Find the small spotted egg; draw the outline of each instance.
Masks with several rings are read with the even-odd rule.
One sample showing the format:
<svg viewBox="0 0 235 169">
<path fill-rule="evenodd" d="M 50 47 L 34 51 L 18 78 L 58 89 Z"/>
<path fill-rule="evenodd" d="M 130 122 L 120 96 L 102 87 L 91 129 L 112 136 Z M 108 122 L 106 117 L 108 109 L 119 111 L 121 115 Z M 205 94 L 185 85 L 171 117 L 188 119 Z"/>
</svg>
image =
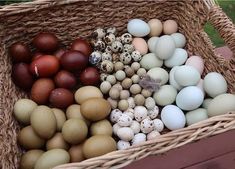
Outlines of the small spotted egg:
<svg viewBox="0 0 235 169">
<path fill-rule="evenodd" d="M 152 140 L 157 138 L 160 134 L 158 131 L 155 130 L 151 132 L 147 135 L 147 140 Z"/>
<path fill-rule="evenodd" d="M 133 45 L 131 44 L 125 44 L 123 48 L 123 52 L 132 53 L 135 49 Z"/>
<path fill-rule="evenodd" d="M 94 43 L 94 48 L 99 51 L 101 51 L 105 50 L 106 45 L 105 44 L 102 40 L 98 40 L 98 41 Z"/>
<path fill-rule="evenodd" d="M 137 121 L 133 120 L 132 124 L 131 124 L 130 128 L 133 130 L 134 134 L 136 134 L 140 132 L 140 123 Z"/>
<path fill-rule="evenodd" d="M 105 35 L 106 34 L 105 30 L 101 28 L 97 28 L 92 34 L 93 37 L 98 39 L 102 39 Z"/>
<path fill-rule="evenodd" d="M 104 38 L 104 42 L 108 45 L 111 45 L 115 40 L 115 35 L 111 33 L 107 33 Z"/>
<path fill-rule="evenodd" d="M 134 119 L 134 109 L 128 108 L 127 110 L 122 113 L 125 114 L 129 116 L 130 118 Z"/>
<path fill-rule="evenodd" d="M 113 71 L 113 63 L 111 61 L 105 60 L 103 61 L 102 61 L 101 65 L 101 69 L 103 72 L 110 73 Z"/>
<path fill-rule="evenodd" d="M 119 41 L 114 41 L 111 46 L 112 51 L 116 53 L 118 52 L 122 52 L 123 48 L 123 46 L 121 42 Z"/>
<path fill-rule="evenodd" d="M 124 150 L 130 147 L 130 143 L 126 141 L 120 140 L 117 142 L 117 149 L 120 150 Z"/>
<path fill-rule="evenodd" d="M 125 52 L 121 54 L 119 60 L 124 64 L 129 64 L 130 63 L 132 58 L 130 54 L 126 52 Z"/>
<path fill-rule="evenodd" d="M 121 40 L 123 44 L 128 44 L 132 42 L 132 35 L 128 33 L 124 33 L 121 37 Z"/>
<path fill-rule="evenodd" d="M 129 97 L 127 100 L 129 105 L 130 106 L 128 107 L 133 109 L 135 106 L 135 102 L 133 97 Z"/>
<path fill-rule="evenodd" d="M 117 135 L 117 131 L 121 128 L 121 125 L 120 127 L 117 123 L 113 125 L 113 131 L 114 135 Z"/>
<path fill-rule="evenodd" d="M 132 119 L 132 118 L 125 114 L 121 114 L 121 115 L 118 120 L 117 122 L 120 126 L 125 127 L 127 127 L 131 125 L 133 120 Z"/>
<path fill-rule="evenodd" d="M 142 143 L 146 141 L 146 135 L 143 133 L 137 133 L 139 134 L 135 134 L 133 139 L 132 140 L 132 145 L 136 145 Z"/>
<path fill-rule="evenodd" d="M 148 113 L 147 109 L 143 106 L 136 106 L 134 110 L 135 111 L 134 114 L 136 121 L 140 122 L 146 118 Z"/>
<path fill-rule="evenodd" d="M 106 30 L 107 33 L 111 33 L 115 35 L 117 34 L 117 29 L 115 27 L 111 27 Z"/>
<path fill-rule="evenodd" d="M 154 130 L 154 122 L 150 119 L 149 118 L 145 118 L 141 123 L 140 128 L 141 126 L 141 131 L 144 133 L 149 133 Z"/>
<path fill-rule="evenodd" d="M 127 141 L 131 141 L 133 139 L 134 135 L 134 134 L 133 130 L 129 127 L 123 127 L 117 130 L 117 136 L 122 140 Z"/>
<path fill-rule="evenodd" d="M 101 60 L 102 58 L 102 54 L 98 51 L 94 51 L 94 53 L 93 51 L 89 57 L 89 62 L 94 65 L 98 64 Z"/>
<path fill-rule="evenodd" d="M 133 51 L 131 54 L 132 59 L 136 62 L 140 61 L 142 57 L 141 56 L 140 52 L 138 51 Z"/>
<path fill-rule="evenodd" d="M 158 116 L 159 112 L 159 110 L 158 106 L 154 106 L 154 108 L 149 110 L 148 112 L 148 116 L 152 119 L 154 119 Z"/>
<path fill-rule="evenodd" d="M 106 79 L 108 75 L 109 74 L 103 73 L 100 74 L 100 79 L 102 82 L 107 80 Z"/>
<path fill-rule="evenodd" d="M 148 109 L 154 109 L 155 105 L 155 101 L 152 97 L 148 97 L 147 99 L 146 97 L 145 103 L 145 107 Z"/>
<path fill-rule="evenodd" d="M 122 113 L 123 112 L 118 109 L 113 109 L 115 110 L 112 110 L 110 114 L 110 118 L 111 122 L 115 123 L 116 122 L 117 122 L 120 117 L 121 117 Z"/>
<path fill-rule="evenodd" d="M 116 37 L 116 41 L 117 41 L 121 42 L 121 37 Z"/>
<path fill-rule="evenodd" d="M 112 61 L 112 55 L 110 53 L 106 52 L 102 53 L 102 61 L 107 60 Z"/>
<path fill-rule="evenodd" d="M 106 46 L 105 51 L 106 52 L 112 54 L 112 51 L 111 46 L 107 45 L 109 46 Z"/>
<path fill-rule="evenodd" d="M 116 53 L 113 53 L 112 55 L 112 59 L 113 63 L 119 62 L 120 54 Z"/>
<path fill-rule="evenodd" d="M 158 131 L 159 132 L 163 131 L 164 127 L 164 126 L 163 122 L 159 119 L 154 119 L 153 121 L 154 125 L 154 129 Z"/>
</svg>

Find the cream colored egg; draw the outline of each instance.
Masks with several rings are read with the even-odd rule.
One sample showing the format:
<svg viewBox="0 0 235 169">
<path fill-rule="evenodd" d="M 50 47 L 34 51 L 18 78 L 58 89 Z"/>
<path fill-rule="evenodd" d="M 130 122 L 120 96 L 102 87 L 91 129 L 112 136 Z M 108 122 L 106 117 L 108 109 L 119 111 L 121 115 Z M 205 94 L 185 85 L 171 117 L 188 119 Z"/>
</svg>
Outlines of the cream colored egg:
<svg viewBox="0 0 235 169">
<path fill-rule="evenodd" d="M 159 37 L 153 37 L 149 38 L 149 40 L 147 41 L 148 47 L 150 52 L 154 53 L 155 52 L 155 48 L 157 43 L 159 39 Z"/>
<path fill-rule="evenodd" d="M 172 37 L 168 35 L 164 35 L 160 37 L 156 45 L 155 49 L 155 53 L 157 57 L 163 60 L 169 59 L 173 54 L 175 50 L 175 43 Z"/>
<path fill-rule="evenodd" d="M 212 98 L 208 98 L 204 100 L 202 106 L 203 108 L 207 109 L 209 105 L 212 100 Z"/>
<path fill-rule="evenodd" d="M 180 66 L 175 66 L 170 70 L 169 77 L 169 84 L 173 86 L 175 89 L 179 90 L 183 88 L 183 86 L 180 86 L 175 80 L 175 76 L 174 78 L 175 72 L 179 67 Z"/>
<path fill-rule="evenodd" d="M 175 66 L 179 66 L 184 64 L 188 57 L 187 51 L 185 49 L 177 48 L 176 49 L 173 54 L 173 56 L 172 56 L 168 59 L 164 61 L 164 65 L 168 67 L 169 68 L 171 68 Z"/>
<path fill-rule="evenodd" d="M 177 91 L 173 86 L 169 85 L 163 85 L 165 86 L 160 86 L 162 87 L 158 90 L 160 91 L 155 92 L 153 96 L 154 98 L 154 99 L 158 105 L 163 106 L 171 104 L 174 102 L 175 102 L 176 96 L 177 95 Z"/>
<path fill-rule="evenodd" d="M 163 27 L 162 22 L 158 19 L 152 19 L 150 20 L 149 20 L 148 24 L 150 28 L 150 32 L 149 35 L 150 37 L 154 36 L 158 36 L 162 33 Z"/>
<path fill-rule="evenodd" d="M 96 97 L 101 98 L 103 98 L 103 95 L 99 88 L 92 86 L 84 86 L 80 88 L 75 92 L 75 100 L 78 104 L 82 104 L 85 101 L 91 98 L 96 98 L 94 97 L 98 98 Z"/>
<path fill-rule="evenodd" d="M 194 110 L 186 113 L 186 117 L 187 125 L 191 125 L 195 123 L 199 122 L 208 118 L 207 111 L 207 110 L 203 108 L 199 108 L 199 109 Z"/>
<path fill-rule="evenodd" d="M 156 53 L 149 53 L 145 55 L 144 55 L 141 60 L 140 63 L 141 67 L 145 68 L 146 70 L 150 70 L 152 68 L 157 67 L 161 67 L 163 64 L 163 60 L 161 60 L 154 54 Z"/>
<path fill-rule="evenodd" d="M 160 84 L 163 85 L 167 83 L 169 78 L 168 72 L 164 69 L 162 68 L 157 67 L 155 68 L 150 69 L 147 73 L 147 75 L 151 76 L 149 77 L 155 80 L 159 80 L 161 81 Z"/>
<path fill-rule="evenodd" d="M 52 110 L 55 116 L 57 124 L 57 131 L 61 131 L 63 125 L 66 120 L 66 117 L 64 112 L 60 109 L 56 108 L 52 108 Z"/>
</svg>

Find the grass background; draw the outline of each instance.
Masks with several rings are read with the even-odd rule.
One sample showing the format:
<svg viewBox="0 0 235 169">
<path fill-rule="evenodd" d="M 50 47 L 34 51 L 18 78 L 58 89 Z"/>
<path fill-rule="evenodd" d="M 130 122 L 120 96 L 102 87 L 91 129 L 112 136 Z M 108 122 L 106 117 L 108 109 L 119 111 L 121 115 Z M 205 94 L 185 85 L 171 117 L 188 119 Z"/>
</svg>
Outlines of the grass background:
<svg viewBox="0 0 235 169">
<path fill-rule="evenodd" d="M 217 2 L 221 7 L 226 14 L 230 17 L 234 24 L 235 20 L 235 0 L 216 0 Z M 205 30 L 211 39 L 215 46 L 220 47 L 220 46 L 224 46 L 224 42 L 220 37 L 218 33 L 213 27 L 210 23 L 207 23 L 204 27 Z M 0 0 L 0 5 L 5 5 L 13 3 L 23 2 L 32 1 L 30 0 Z"/>
</svg>

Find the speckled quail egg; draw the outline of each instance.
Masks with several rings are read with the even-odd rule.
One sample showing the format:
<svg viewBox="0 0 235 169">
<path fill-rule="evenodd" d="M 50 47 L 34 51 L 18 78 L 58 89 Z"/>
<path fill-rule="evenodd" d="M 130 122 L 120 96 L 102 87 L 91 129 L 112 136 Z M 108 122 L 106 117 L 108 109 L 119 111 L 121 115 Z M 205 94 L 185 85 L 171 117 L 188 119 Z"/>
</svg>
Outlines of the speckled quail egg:
<svg viewBox="0 0 235 169">
<path fill-rule="evenodd" d="M 117 142 L 117 149 L 120 150 L 124 150 L 130 147 L 130 143 L 126 141 L 120 140 Z"/>
<path fill-rule="evenodd" d="M 164 126 L 163 122 L 159 119 L 155 119 L 153 120 L 154 126 L 154 130 L 158 131 L 159 132 L 163 131 L 164 127 Z"/>
<path fill-rule="evenodd" d="M 113 126 L 113 131 L 114 135 L 117 135 L 117 131 L 122 127 L 117 123 L 116 122 Z"/>
<path fill-rule="evenodd" d="M 97 51 L 94 51 L 94 53 L 93 51 L 89 57 L 89 62 L 94 65 L 98 64 L 101 60 L 102 59 L 102 55 L 101 52 Z"/>
<path fill-rule="evenodd" d="M 106 46 L 104 42 L 101 40 L 99 40 L 94 43 L 94 48 L 99 51 L 104 51 Z"/>
<path fill-rule="evenodd" d="M 132 124 L 131 124 L 130 128 L 133 130 L 134 134 L 136 134 L 140 132 L 140 123 L 137 121 L 133 120 Z"/>
<path fill-rule="evenodd" d="M 107 60 L 112 61 L 112 55 L 110 53 L 106 52 L 102 53 L 102 61 Z"/>
<path fill-rule="evenodd" d="M 141 126 L 140 124 L 141 130 L 144 134 L 145 133 L 149 133 L 154 130 L 154 122 L 149 118 L 145 118 L 145 119 L 141 121 Z"/>
<path fill-rule="evenodd" d="M 104 52 L 106 52 L 112 54 L 112 49 L 110 45 L 107 45 Z"/>
<path fill-rule="evenodd" d="M 147 135 L 147 140 L 152 140 L 157 138 L 160 134 L 158 131 L 155 130 L 151 132 Z"/>
<path fill-rule="evenodd" d="M 148 109 L 154 109 L 155 105 L 155 100 L 151 97 L 149 97 L 145 99 L 145 107 Z"/>
<path fill-rule="evenodd" d="M 121 42 L 119 41 L 115 41 L 111 44 L 111 48 L 113 52 L 120 52 L 118 53 L 122 52 L 123 48 L 123 46 Z"/>
<path fill-rule="evenodd" d="M 106 34 L 105 30 L 101 28 L 97 28 L 92 34 L 94 38 L 102 39 Z"/>
<path fill-rule="evenodd" d="M 131 55 L 128 53 L 127 52 L 123 52 L 120 56 L 119 60 L 124 64 L 126 64 L 126 65 L 130 63 L 132 59 Z"/>
<path fill-rule="evenodd" d="M 134 136 L 134 134 L 133 130 L 129 127 L 123 127 L 117 130 L 117 135 L 121 140 L 128 141 L 132 140 Z"/>
<path fill-rule="evenodd" d="M 117 34 L 117 30 L 116 27 L 111 27 L 106 30 L 107 33 L 111 33 L 115 35 Z"/>
<path fill-rule="evenodd" d="M 120 117 L 121 117 L 122 113 L 123 112 L 118 109 L 113 109 L 115 110 L 112 110 L 110 114 L 110 118 L 111 122 L 115 123 L 116 122 L 117 122 Z"/>
<path fill-rule="evenodd" d="M 132 42 L 132 35 L 128 33 L 124 33 L 121 37 L 121 40 L 123 44 L 128 44 Z"/>
<path fill-rule="evenodd" d="M 136 145 L 142 143 L 146 141 L 146 135 L 143 133 L 137 133 L 139 134 L 135 134 L 133 139 L 132 140 L 132 145 Z"/>
<path fill-rule="evenodd" d="M 107 80 L 106 79 L 108 75 L 109 74 L 103 73 L 100 74 L 100 79 L 102 82 Z"/>
<path fill-rule="evenodd" d="M 133 97 L 129 97 L 127 100 L 129 105 L 130 106 L 128 107 L 133 109 L 135 106 L 135 102 Z"/>
<path fill-rule="evenodd" d="M 125 44 L 123 48 L 123 52 L 126 52 L 131 54 L 135 49 L 133 45 L 131 44 Z"/>
<path fill-rule="evenodd" d="M 118 53 L 112 53 L 112 59 L 113 63 L 119 62 L 120 54 Z"/>
<path fill-rule="evenodd" d="M 158 106 L 154 106 L 154 108 L 149 110 L 148 112 L 148 116 L 152 119 L 154 119 L 158 116 L 159 112 L 159 110 Z"/>
<path fill-rule="evenodd" d="M 148 112 L 146 108 L 143 106 L 136 106 L 134 110 L 135 111 L 134 114 L 136 121 L 140 122 L 147 117 Z"/>
<path fill-rule="evenodd" d="M 121 115 L 117 121 L 118 124 L 122 127 L 127 127 L 131 125 L 133 120 L 132 119 L 132 118 L 125 114 L 121 114 Z"/>
<path fill-rule="evenodd" d="M 130 118 L 134 119 L 134 109 L 129 108 L 122 113 L 125 114 L 129 116 Z"/>
<path fill-rule="evenodd" d="M 111 45 L 115 40 L 116 37 L 115 36 L 113 33 L 107 33 L 103 39 L 104 39 L 104 41 L 107 45 Z"/>
<path fill-rule="evenodd" d="M 110 73 L 112 72 L 114 67 L 112 62 L 107 60 L 105 60 L 101 62 L 101 69 L 103 72 Z"/>
<path fill-rule="evenodd" d="M 132 59 L 136 62 L 139 62 L 141 59 L 142 58 L 140 52 L 138 51 L 133 51 L 131 54 Z"/>
</svg>

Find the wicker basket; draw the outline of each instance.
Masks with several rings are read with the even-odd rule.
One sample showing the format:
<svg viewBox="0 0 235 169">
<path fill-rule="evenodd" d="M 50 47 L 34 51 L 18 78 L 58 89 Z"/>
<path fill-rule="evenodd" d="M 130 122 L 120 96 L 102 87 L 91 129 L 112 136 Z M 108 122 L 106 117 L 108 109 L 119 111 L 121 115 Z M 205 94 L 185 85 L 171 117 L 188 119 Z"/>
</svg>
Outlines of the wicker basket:
<svg viewBox="0 0 235 169">
<path fill-rule="evenodd" d="M 87 37 L 89 33 L 98 26 L 103 27 L 116 26 L 121 33 L 125 31 L 128 20 L 132 18 L 141 18 L 147 21 L 152 18 L 157 18 L 162 20 L 171 19 L 175 19 L 179 25 L 179 31 L 183 33 L 187 39 L 186 49 L 192 54 L 199 55 L 203 57 L 205 61 L 205 72 L 216 71 L 222 73 L 228 82 L 229 92 L 235 93 L 235 57 L 229 60 L 226 60 L 214 52 L 214 48 L 210 40 L 207 35 L 203 30 L 204 24 L 209 20 L 218 31 L 232 51 L 235 55 L 235 28 L 233 24 L 222 11 L 212 0 L 203 1 L 201 0 L 182 0 L 180 1 L 150 0 L 54 0 L 40 0 L 32 2 L 12 5 L 8 6 L 0 7 L 0 99 L 0 168 L 7 169 L 17 168 L 22 151 L 17 144 L 17 134 L 19 130 L 19 126 L 12 115 L 13 103 L 18 99 L 28 95 L 15 86 L 11 79 L 11 61 L 7 51 L 9 45 L 16 41 L 20 41 L 31 42 L 33 37 L 40 31 L 47 31 L 54 32 L 67 46 L 74 39 L 78 37 Z M 84 161 L 80 163 L 73 163 L 60 166 L 56 168 L 120 168 L 127 165 L 133 161 L 143 158 L 149 155 L 159 154 L 186 144 L 190 142 L 227 131 L 235 128 L 235 113 L 230 112 L 224 115 L 211 118 L 186 128 L 175 131 L 162 135 L 157 139 L 131 148 L 127 150 L 117 151 L 95 158 Z"/>
</svg>

